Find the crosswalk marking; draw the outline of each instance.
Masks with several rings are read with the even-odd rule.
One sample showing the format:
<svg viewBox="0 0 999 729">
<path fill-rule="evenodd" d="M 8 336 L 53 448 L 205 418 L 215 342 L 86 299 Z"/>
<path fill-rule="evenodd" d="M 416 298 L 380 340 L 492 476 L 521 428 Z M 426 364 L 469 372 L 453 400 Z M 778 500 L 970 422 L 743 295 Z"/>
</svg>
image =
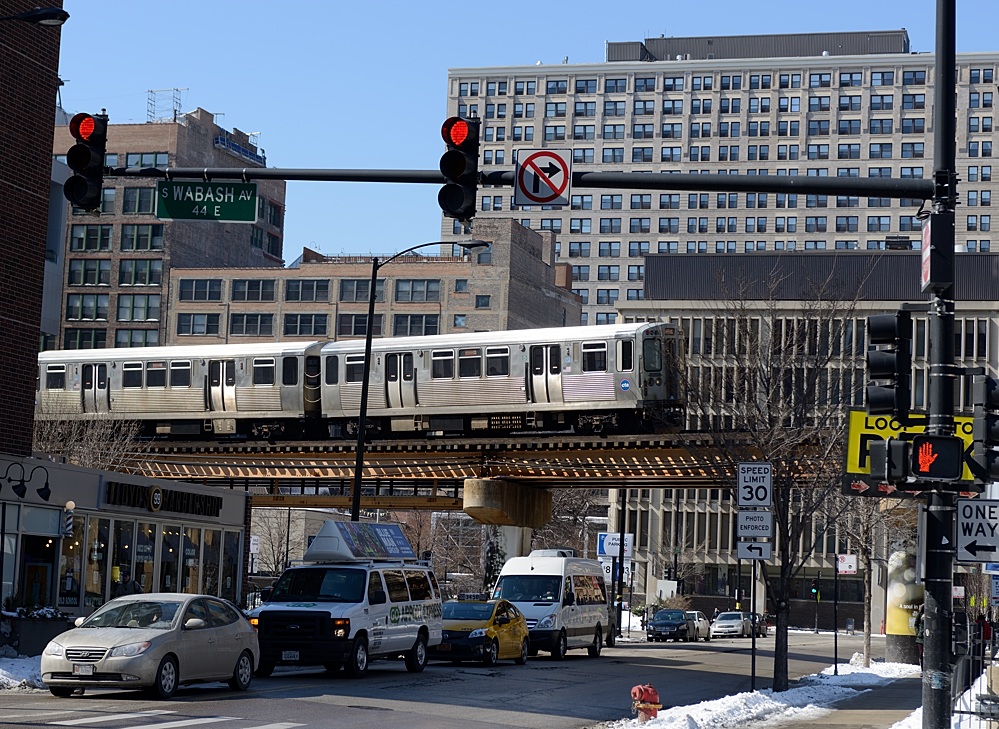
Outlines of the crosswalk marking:
<svg viewBox="0 0 999 729">
<path fill-rule="evenodd" d="M 209 717 L 195 718 L 162 723 L 156 723 L 133 726 L 127 729 L 172 729 L 178 727 L 182 727 L 226 721 L 239 720 L 238 717 L 219 716 Z"/>
<path fill-rule="evenodd" d="M 90 716 L 82 718 L 51 722 L 50 725 L 63 726 L 74 726 L 90 724 L 114 720 L 141 718 L 176 713 L 176 711 L 168 710 L 151 710 L 147 711 L 107 715 Z"/>
<path fill-rule="evenodd" d="M 291 729 L 294 727 L 305 726 L 305 724 L 289 722 L 280 722 L 260 726 L 248 727 L 245 729 Z"/>
</svg>

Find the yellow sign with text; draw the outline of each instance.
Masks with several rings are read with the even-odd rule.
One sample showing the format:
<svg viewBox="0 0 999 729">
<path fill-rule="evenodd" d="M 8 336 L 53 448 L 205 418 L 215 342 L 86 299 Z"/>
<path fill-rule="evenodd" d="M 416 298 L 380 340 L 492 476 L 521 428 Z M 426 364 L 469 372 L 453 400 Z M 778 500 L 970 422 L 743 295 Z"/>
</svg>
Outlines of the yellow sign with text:
<svg viewBox="0 0 999 729">
<path fill-rule="evenodd" d="M 870 474 L 870 442 L 877 440 L 885 440 L 889 438 L 911 440 L 914 436 L 926 433 L 927 415 L 915 413 L 910 416 L 911 424 L 904 426 L 890 416 L 882 415 L 869 415 L 863 410 L 850 410 L 849 416 L 845 473 L 849 475 L 861 475 Z M 955 435 L 963 440 L 965 447 L 963 457 L 964 465 L 960 481 L 973 481 L 974 477 L 968 465 L 972 463 L 973 441 L 973 417 L 958 416 L 954 418 L 955 424 Z"/>
</svg>

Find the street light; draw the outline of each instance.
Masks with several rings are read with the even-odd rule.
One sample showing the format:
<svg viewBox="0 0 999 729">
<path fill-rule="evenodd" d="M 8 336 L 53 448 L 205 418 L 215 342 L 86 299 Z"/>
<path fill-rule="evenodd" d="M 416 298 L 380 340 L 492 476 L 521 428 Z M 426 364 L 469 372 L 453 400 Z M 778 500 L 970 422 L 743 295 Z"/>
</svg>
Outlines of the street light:
<svg viewBox="0 0 999 729">
<path fill-rule="evenodd" d="M 415 245 L 399 252 L 382 261 L 377 257 L 372 257 L 372 265 L 367 314 L 364 359 L 363 364 L 361 397 L 357 424 L 358 428 L 355 465 L 354 469 L 352 491 L 351 521 L 359 521 L 360 517 L 362 472 L 364 457 L 364 444 L 370 375 L 373 326 L 378 271 L 384 266 L 401 256 L 425 247 L 447 244 L 447 241 L 437 241 Z M 469 251 L 490 246 L 489 241 L 473 240 L 451 242 Z"/>
<path fill-rule="evenodd" d="M 68 12 L 60 8 L 44 8 L 36 7 L 35 9 L 12 15 L 0 17 L 0 21 L 13 20 L 17 20 L 33 24 L 44 26 L 62 26 L 70 16 Z"/>
</svg>

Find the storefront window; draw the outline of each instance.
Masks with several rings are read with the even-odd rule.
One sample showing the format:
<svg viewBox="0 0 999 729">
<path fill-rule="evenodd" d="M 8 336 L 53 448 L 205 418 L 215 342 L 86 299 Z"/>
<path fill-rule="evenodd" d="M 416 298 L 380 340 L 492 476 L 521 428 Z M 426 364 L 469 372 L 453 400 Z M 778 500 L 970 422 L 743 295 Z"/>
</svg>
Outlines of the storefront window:
<svg viewBox="0 0 999 729">
<path fill-rule="evenodd" d="M 200 591 L 200 562 L 199 557 L 201 537 L 201 528 L 185 527 L 183 531 L 183 564 L 181 568 L 181 590 L 186 593 L 197 595 Z"/>
<path fill-rule="evenodd" d="M 134 552 L 134 522 L 115 519 L 113 530 L 114 537 L 112 544 L 112 566 L 111 570 L 112 588 L 112 595 L 117 596 L 117 588 L 122 584 L 124 576 L 132 574 L 132 564 Z"/>
<path fill-rule="evenodd" d="M 156 524 L 139 522 L 135 547 L 135 572 L 133 576 L 139 583 L 144 593 L 154 592 L 155 548 L 158 536 L 158 528 Z"/>
<path fill-rule="evenodd" d="M 62 539 L 61 552 L 59 566 L 59 578 L 58 607 L 63 608 L 79 608 L 81 603 L 81 581 L 84 553 L 84 528 L 86 521 L 85 517 L 74 516 L 72 522 L 72 534 Z"/>
<path fill-rule="evenodd" d="M 177 592 L 178 576 L 180 564 L 181 552 L 180 538 L 181 534 L 179 525 L 163 525 L 161 540 L 160 575 L 160 592 Z"/>
<path fill-rule="evenodd" d="M 214 529 L 205 529 L 203 540 L 203 585 L 202 590 L 204 594 L 219 596 L 219 571 L 220 567 L 222 534 L 220 530 Z"/>
<path fill-rule="evenodd" d="M 13 582 L 15 571 L 15 565 L 17 534 L 17 527 L 19 512 L 19 506 L 15 504 L 8 504 L 4 502 L 1 506 L 0 521 L 3 525 L 2 536 L 2 548 L 4 552 L 4 562 L 3 573 L 0 577 L 0 597 L 4 598 L 0 602 L 0 606 L 5 599 L 13 595 Z"/>
<path fill-rule="evenodd" d="M 84 608 L 97 607 L 107 601 L 108 567 L 109 556 L 108 551 L 109 542 L 110 520 L 102 518 L 90 518 L 88 522 L 86 549 L 86 568 L 84 584 Z"/>
<path fill-rule="evenodd" d="M 240 536 L 239 532 L 226 531 L 222 567 L 222 583 L 221 596 L 235 603 L 237 602 L 238 577 L 239 577 L 238 569 L 240 562 Z"/>
</svg>

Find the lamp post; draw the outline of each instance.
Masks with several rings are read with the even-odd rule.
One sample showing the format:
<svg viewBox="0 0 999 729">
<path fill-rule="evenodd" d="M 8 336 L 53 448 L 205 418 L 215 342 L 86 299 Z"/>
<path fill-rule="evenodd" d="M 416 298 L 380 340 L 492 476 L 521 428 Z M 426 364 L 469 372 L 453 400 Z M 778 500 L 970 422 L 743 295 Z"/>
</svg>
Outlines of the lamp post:
<svg viewBox="0 0 999 729">
<path fill-rule="evenodd" d="M 0 17 L 0 21 L 13 20 L 17 20 L 41 26 L 62 26 L 70 16 L 69 13 L 61 8 L 42 8 L 38 7 L 31 10 L 16 14 Z"/>
<path fill-rule="evenodd" d="M 378 271 L 383 267 L 399 257 L 422 248 L 437 245 L 447 244 L 447 241 L 435 241 L 416 245 L 400 251 L 381 261 L 376 257 L 372 257 L 372 264 L 367 314 L 361 397 L 357 424 L 358 428 L 355 465 L 354 469 L 352 490 L 351 521 L 359 521 L 360 517 L 362 472 L 363 470 L 365 430 L 370 377 L 374 314 Z M 478 240 L 460 241 L 452 242 L 469 251 L 490 246 L 490 242 Z"/>
</svg>

